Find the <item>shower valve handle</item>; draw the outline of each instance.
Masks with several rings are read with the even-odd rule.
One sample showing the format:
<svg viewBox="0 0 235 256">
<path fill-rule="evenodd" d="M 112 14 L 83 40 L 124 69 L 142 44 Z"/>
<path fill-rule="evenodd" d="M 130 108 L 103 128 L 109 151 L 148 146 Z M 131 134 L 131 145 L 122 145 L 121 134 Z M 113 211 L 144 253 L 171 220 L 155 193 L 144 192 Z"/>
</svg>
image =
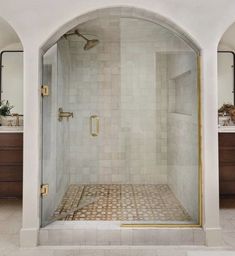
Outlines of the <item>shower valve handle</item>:
<svg viewBox="0 0 235 256">
<path fill-rule="evenodd" d="M 61 121 L 62 121 L 63 118 L 67 118 L 68 121 L 70 116 L 71 117 L 73 118 L 74 117 L 73 112 L 64 112 L 62 108 L 59 108 L 58 113 L 58 120 Z"/>
</svg>

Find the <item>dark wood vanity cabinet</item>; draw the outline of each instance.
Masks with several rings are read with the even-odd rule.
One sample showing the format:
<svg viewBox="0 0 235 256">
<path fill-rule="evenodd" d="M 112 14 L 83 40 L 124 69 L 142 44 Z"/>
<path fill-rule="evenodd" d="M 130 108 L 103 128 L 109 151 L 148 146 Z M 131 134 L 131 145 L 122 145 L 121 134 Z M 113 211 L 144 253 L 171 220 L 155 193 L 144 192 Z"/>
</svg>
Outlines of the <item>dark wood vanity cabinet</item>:
<svg viewBox="0 0 235 256">
<path fill-rule="evenodd" d="M 219 133 L 219 179 L 220 195 L 235 195 L 235 133 Z"/>
<path fill-rule="evenodd" d="M 22 189 L 23 167 L 23 133 L 0 133 L 0 198 L 15 197 L 22 197 Z"/>
</svg>

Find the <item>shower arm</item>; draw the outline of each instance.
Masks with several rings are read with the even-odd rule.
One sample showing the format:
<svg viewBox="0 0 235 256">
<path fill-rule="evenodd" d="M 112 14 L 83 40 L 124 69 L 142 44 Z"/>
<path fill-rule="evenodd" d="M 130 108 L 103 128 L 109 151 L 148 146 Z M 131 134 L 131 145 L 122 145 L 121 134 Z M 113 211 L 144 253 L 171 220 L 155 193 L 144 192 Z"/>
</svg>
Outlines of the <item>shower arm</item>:
<svg viewBox="0 0 235 256">
<path fill-rule="evenodd" d="M 80 34 L 78 30 L 75 30 L 74 34 L 75 34 L 81 37 L 87 41 L 89 41 L 88 38 L 87 38 L 83 35 L 81 33 Z"/>
<path fill-rule="evenodd" d="M 80 37 L 81 37 L 88 42 L 90 40 L 83 35 L 77 30 L 73 31 L 75 32 L 71 32 L 64 34 L 64 37 L 67 38 L 69 36 L 76 35 Z"/>
</svg>

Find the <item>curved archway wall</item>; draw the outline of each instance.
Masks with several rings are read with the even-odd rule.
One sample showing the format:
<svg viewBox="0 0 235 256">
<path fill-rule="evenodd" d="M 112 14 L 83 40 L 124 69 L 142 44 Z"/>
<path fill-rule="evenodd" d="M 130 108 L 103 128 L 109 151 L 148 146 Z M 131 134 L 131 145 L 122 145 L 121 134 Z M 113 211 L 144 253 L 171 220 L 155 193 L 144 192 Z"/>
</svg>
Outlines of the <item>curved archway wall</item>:
<svg viewBox="0 0 235 256">
<path fill-rule="evenodd" d="M 2 89 L 7 86 L 8 82 L 13 86 L 9 86 L 9 88 L 1 91 L 1 96 L 2 100 L 8 100 L 15 107 L 11 110 L 18 113 L 23 114 L 23 55 L 18 53 L 10 53 L 7 51 L 23 51 L 23 47 L 20 38 L 16 32 L 7 21 L 0 17 L 0 32 L 1 36 L 0 41 L 0 49 L 3 67 L 6 66 L 6 69 L 2 68 L 2 75 L 1 79 Z"/>
<path fill-rule="evenodd" d="M 116 8 L 108 8 L 86 14 L 80 17 L 74 21 L 72 21 L 70 25 L 66 26 L 66 29 L 69 30 L 75 26 L 73 25 L 78 25 L 84 23 L 89 20 L 93 20 L 99 17 L 110 15 L 115 16 L 120 16 L 124 17 L 142 19 L 153 22 L 154 23 L 159 23 L 163 26 L 166 27 L 180 37 L 189 44 L 194 51 L 198 53 L 199 51 L 195 44 L 194 44 L 191 39 L 190 41 L 186 35 L 182 33 L 182 31 L 178 32 L 179 29 L 175 25 L 173 26 L 177 29 L 174 29 L 163 19 L 153 13 L 145 11 L 141 9 L 124 7 L 120 7 Z M 61 29 L 58 33 L 53 36 L 51 41 L 49 40 L 41 50 L 45 50 L 51 45 L 66 32 Z"/>
<path fill-rule="evenodd" d="M 24 60 L 25 110 L 24 171 L 23 227 L 21 233 L 21 243 L 25 246 L 35 246 L 37 243 L 39 224 L 39 216 L 40 202 L 39 197 L 40 175 L 40 102 L 40 65 L 41 47 L 54 32 L 59 27 L 63 27 L 63 32 L 68 30 L 61 25 L 66 24 L 69 20 L 95 9 L 114 6 L 107 0 L 97 1 L 97 2 L 65 0 L 58 1 L 52 0 L 46 4 L 42 1 L 36 2 L 28 0 L 24 0 L 13 4 L 9 1 L 1 4 L 0 14 L 5 20 L 9 21 L 13 27 L 19 34 L 24 46 Z M 220 243 L 220 234 L 218 204 L 218 195 L 217 136 L 217 91 L 216 87 L 217 75 L 217 69 L 216 60 L 218 43 L 224 31 L 234 22 L 235 18 L 234 12 L 235 4 L 230 2 L 225 7 L 225 3 L 219 0 L 197 1 L 193 4 L 187 0 L 183 0 L 175 2 L 168 0 L 145 0 L 141 1 L 133 0 L 128 0 L 122 1 L 115 1 L 115 5 L 125 6 L 127 5 L 134 6 L 159 13 L 168 20 L 172 20 L 196 39 L 200 46 L 202 57 L 202 86 L 203 142 L 204 190 L 204 228 L 206 235 L 206 243 L 209 245 L 216 245 Z M 40 12 L 40 16 L 35 14 Z M 213 11 L 210 9 L 213 5 Z"/>
<path fill-rule="evenodd" d="M 192 168 L 189 163 L 189 159 L 195 158 L 192 164 L 197 166 L 197 150 L 198 146 L 194 139 L 187 138 L 191 141 L 192 148 L 185 151 L 190 152 L 192 155 L 183 154 L 187 160 L 186 163 L 182 156 L 175 157 L 173 152 L 175 152 L 174 148 L 174 144 L 178 144 L 179 140 L 184 145 L 184 140 L 187 136 L 180 137 L 180 129 L 177 133 L 177 129 L 173 131 L 166 127 L 173 127 L 175 122 L 179 124 L 176 126 L 182 126 L 181 129 L 186 125 L 190 125 L 191 129 L 190 134 L 194 134 L 197 138 L 197 114 L 193 114 L 195 110 L 197 111 L 197 104 L 193 104 L 192 111 L 190 105 L 188 107 L 189 111 L 177 110 L 172 107 L 169 110 L 169 115 L 172 114 L 172 118 L 167 117 L 168 113 L 166 107 L 162 107 L 161 102 L 167 103 L 167 99 L 159 101 L 158 97 L 151 99 L 155 91 L 159 96 L 160 92 L 154 86 L 156 77 L 160 77 L 164 76 L 159 74 L 161 71 L 159 70 L 155 78 L 155 70 L 154 66 L 158 67 L 161 66 L 160 70 L 169 65 L 168 71 L 170 78 L 165 78 L 171 81 L 180 77 L 191 77 L 193 90 L 197 90 L 197 83 L 194 83 L 192 77 L 196 76 L 196 57 L 195 52 L 198 53 L 198 48 L 189 40 L 185 36 L 175 32 L 171 33 L 172 29 L 170 31 L 164 27 L 163 23 L 159 26 L 156 22 L 156 15 L 150 13 L 136 8 L 126 8 L 107 8 L 102 10 L 89 13 L 79 18 L 76 28 L 79 26 L 79 31 L 83 27 L 82 31 L 87 29 L 93 34 L 95 33 L 101 40 L 101 45 L 96 52 L 91 51 L 91 56 L 87 51 L 83 56 L 84 52 L 80 47 L 73 46 L 67 43 L 70 41 L 61 39 L 58 43 L 58 56 L 66 56 L 64 60 L 64 57 L 57 62 L 68 63 L 64 66 L 71 66 L 67 73 L 65 68 L 57 68 L 63 72 L 63 76 L 68 77 L 64 83 L 68 86 L 67 90 L 63 85 L 63 103 L 61 102 L 67 109 L 73 109 L 76 111 L 75 116 L 84 117 L 84 119 L 79 118 L 78 123 L 67 123 L 66 128 L 70 127 L 70 132 L 66 135 L 67 141 L 71 136 L 74 137 L 72 145 L 68 142 L 66 147 L 66 152 L 63 151 L 62 146 L 60 147 L 62 150 L 62 154 L 66 159 L 70 159 L 70 154 L 77 157 L 66 161 L 70 164 L 66 164 L 66 170 L 70 169 L 66 176 L 63 168 L 52 168 L 53 164 L 49 161 L 45 160 L 47 164 L 45 165 L 44 172 L 45 183 L 49 182 L 51 191 L 46 200 L 43 200 L 43 208 L 49 209 L 45 212 L 49 212 L 56 208 L 58 203 L 56 198 L 60 199 L 61 195 L 60 190 L 63 194 L 67 186 L 66 180 L 68 177 L 68 182 L 84 184 L 95 183 L 95 184 L 105 182 L 105 184 L 110 184 L 115 183 L 120 184 L 130 184 L 134 183 L 147 184 L 168 184 L 177 197 L 182 203 L 185 209 L 187 209 L 195 224 L 198 223 L 198 202 L 197 198 L 191 198 L 198 193 L 197 183 L 195 180 L 197 176 L 197 167 Z M 106 87 L 102 88 L 102 94 L 107 96 L 100 96 L 100 93 L 94 88 L 99 84 L 100 78 L 97 78 L 95 74 L 98 72 L 102 78 L 106 74 L 110 76 L 114 73 L 107 72 L 107 68 L 102 71 L 98 71 L 100 69 L 95 65 L 92 66 L 93 71 L 90 76 L 94 79 L 89 78 L 88 74 L 81 73 L 81 77 L 87 76 L 85 84 L 82 78 L 79 83 L 80 85 L 80 89 L 86 84 L 85 88 L 87 88 L 89 80 L 93 85 L 93 91 L 89 90 L 85 93 L 83 88 L 82 92 L 77 88 L 80 92 L 79 95 L 83 94 L 96 94 L 96 97 L 90 102 L 91 108 L 86 103 L 81 106 L 81 101 L 84 102 L 81 96 L 80 98 L 80 107 L 73 101 L 74 104 L 70 105 L 71 99 L 67 98 L 69 87 L 71 86 L 76 88 L 78 86 L 72 85 L 71 80 L 76 80 L 73 75 L 70 78 L 71 71 L 76 69 L 79 74 L 79 67 L 72 64 L 72 63 L 76 63 L 76 60 L 79 56 L 83 58 L 84 68 L 90 63 L 85 60 L 90 58 L 103 60 L 99 63 L 106 63 L 105 66 L 114 66 L 116 70 L 113 76 L 116 82 L 116 83 L 109 79 L 101 80 L 107 84 L 112 85 L 112 91 L 116 92 L 114 95 L 112 92 L 112 102 L 116 102 L 115 107 L 107 107 L 109 104 L 102 105 L 102 108 L 98 103 L 97 107 L 97 98 L 105 102 L 110 99 L 110 92 L 104 92 Z M 86 149 L 89 147 L 90 140 L 86 141 L 82 147 L 81 143 L 87 135 L 86 130 L 78 131 L 80 125 L 84 122 L 84 126 L 86 123 L 86 118 L 87 112 L 93 111 L 98 112 L 101 119 L 101 124 L 105 122 L 106 125 L 102 126 L 100 139 L 102 147 L 97 151 L 102 155 L 101 159 L 94 154 L 88 158 L 88 153 Z M 168 148 L 168 151 L 171 156 L 169 165 L 167 168 L 167 160 L 162 159 L 167 156 L 160 156 L 157 152 L 163 152 L 163 149 L 157 149 L 160 145 L 159 141 L 162 136 L 168 136 L 164 133 L 161 137 L 162 130 L 155 127 L 159 121 L 159 117 L 162 123 L 164 118 L 169 118 L 167 122 L 161 124 L 166 126 L 164 132 L 168 129 L 168 134 L 172 134 L 168 139 L 168 144 L 165 139 L 161 140 L 162 147 Z M 141 90 L 137 84 L 149 84 L 154 91 L 149 91 L 148 86 L 145 89 L 145 97 L 142 91 L 141 95 L 142 101 L 147 97 L 151 107 L 146 105 L 143 109 L 139 107 L 140 101 L 136 96 Z M 116 128 L 116 135 L 109 137 L 109 130 L 107 127 L 107 120 L 115 126 L 121 125 L 123 132 Z M 103 171 L 107 169 L 107 163 L 110 160 L 110 154 L 114 156 L 111 159 L 116 160 L 116 164 L 112 164 L 112 168 L 109 169 L 108 174 Z M 128 97 L 124 91 L 129 91 L 129 97 L 132 95 L 133 100 L 131 106 L 122 102 Z M 54 177 L 60 180 L 59 177 L 63 177 L 63 187 L 59 181 L 59 190 L 54 188 Z M 133 66 L 136 66 L 137 62 L 141 65 L 140 69 L 136 68 L 136 72 L 130 68 L 128 72 L 128 64 L 131 60 Z M 56 146 L 52 143 L 48 143 L 48 138 L 45 143 L 45 147 L 48 152 L 48 147 L 52 146 L 52 147 L 51 152 L 56 151 Z M 138 132 L 133 125 L 129 127 L 129 123 L 131 119 L 135 120 L 134 123 L 139 124 L 141 132 Z M 138 77 L 138 73 L 142 73 L 148 73 L 148 79 L 140 77 L 137 80 L 133 77 Z M 154 118 L 154 113 L 161 108 L 161 113 L 165 112 L 161 118 L 160 110 L 158 113 L 158 119 L 153 122 Z M 174 63 L 181 63 L 181 70 L 173 68 L 172 67 L 177 65 L 172 64 L 172 59 Z M 125 142 L 125 150 L 120 144 L 124 145 L 122 138 L 124 135 L 125 141 L 130 137 L 130 142 Z M 97 149 L 97 144 L 93 139 L 93 153 L 95 153 Z M 141 113 L 145 113 L 147 109 L 147 114 L 153 117 L 149 119 L 141 115 Z M 148 123 L 152 129 L 150 134 L 148 127 L 144 128 L 143 123 Z M 139 60 L 133 56 L 133 51 L 138 52 L 139 56 Z M 160 58 L 170 64 L 166 65 L 159 63 Z M 132 82 L 135 96 L 132 93 L 132 89 L 127 85 Z M 50 134 L 50 126 L 46 126 L 46 135 Z M 193 123 L 195 123 L 195 128 L 191 123 L 191 121 L 195 115 L 196 119 Z M 147 142 L 144 138 L 143 134 L 146 134 L 148 138 L 152 138 Z M 122 161 L 115 156 L 118 154 L 122 154 Z M 50 117 L 48 116 L 43 123 L 49 123 Z M 102 148 L 109 148 L 109 153 L 105 153 Z M 161 85 L 167 93 L 167 84 Z M 131 147 L 135 154 L 126 149 L 127 147 Z M 50 140 L 53 142 L 58 140 L 50 136 Z M 62 138 L 64 133 L 59 132 L 59 138 Z M 181 105 L 187 105 L 187 102 L 183 102 L 181 98 Z M 182 193 L 181 188 L 184 187 L 187 192 Z M 121 96 L 118 96 L 119 94 L 117 88 L 122 91 Z M 85 158 L 80 157 L 78 161 L 78 155 L 85 155 Z M 53 180 L 49 179 L 54 170 Z M 119 65 L 121 65 L 121 75 L 118 70 Z M 141 145 L 145 145 L 148 144 L 148 146 L 141 149 Z M 187 41 L 192 46 L 190 47 L 184 42 Z M 162 84 L 158 78 L 156 84 Z M 175 116 L 175 112 L 184 114 Z M 184 41 L 178 38 L 179 36 L 184 37 Z M 157 130 L 157 135 L 150 135 Z M 51 161 L 55 163 L 54 157 L 51 157 Z M 158 33 L 155 35 L 150 36 L 150 30 L 153 34 Z M 184 124 L 180 124 L 183 116 Z M 189 198 L 187 198 L 185 194 L 193 196 Z M 106 134 L 105 139 L 101 136 L 103 130 L 103 136 Z M 134 157 L 142 152 L 137 159 Z M 152 40 L 155 45 L 149 45 Z M 119 97 L 123 98 L 121 103 L 119 101 Z M 156 104 L 158 105 L 153 111 L 153 107 Z M 79 152 L 77 152 L 75 148 L 79 147 Z M 60 149 L 57 154 L 57 156 L 61 154 Z M 178 169 L 175 165 L 182 165 Z M 46 154 L 46 159 L 48 159 L 49 153 Z M 131 73 L 131 76 L 123 75 Z M 49 171 L 45 168 L 50 166 Z M 67 151 L 71 153 L 66 156 Z M 132 30 L 134 34 L 130 36 Z M 147 61 L 142 60 L 147 57 Z M 137 106 L 133 101 L 137 101 Z M 110 116 L 115 116 L 115 118 L 110 118 Z M 130 132 L 124 132 L 124 130 L 128 130 Z M 78 138 L 77 142 L 75 142 L 75 138 Z M 147 163 L 143 160 L 147 158 Z M 161 157 L 161 161 L 156 160 Z M 77 98 L 74 94 L 73 99 Z M 183 146 L 186 150 L 187 145 Z M 183 167 L 185 170 L 182 175 Z M 156 56 L 155 58 L 153 57 L 155 52 Z M 165 93 L 162 92 L 162 98 Z M 156 148 L 155 143 L 159 145 Z M 141 58 L 143 63 L 140 64 Z M 193 174 L 192 178 L 189 173 Z M 126 46 L 125 42 L 129 42 Z M 188 65 L 184 65 L 185 61 Z M 120 84 L 120 76 L 122 81 Z M 193 95 L 197 95 L 197 93 L 193 93 Z M 90 101 L 87 97 L 86 101 Z M 62 162 L 59 166 L 63 166 Z M 142 47 L 146 50 L 144 52 Z M 91 175 L 87 177 L 88 173 Z M 135 158 L 134 162 L 131 161 Z M 133 43 L 130 45 L 130 41 Z M 78 50 L 74 50 L 75 47 Z M 133 57 L 129 59 L 131 55 Z M 175 58 L 177 55 L 177 61 Z M 147 103 L 145 100 L 145 106 Z M 127 122 L 124 120 L 130 120 Z M 115 147 L 112 146 L 112 142 Z M 56 126 L 57 121 L 54 125 Z M 106 161 L 100 160 L 105 159 Z M 120 46 L 122 50 L 119 49 Z M 129 83 L 124 83 L 128 81 Z M 122 108 L 122 113 L 120 112 Z"/>
</svg>

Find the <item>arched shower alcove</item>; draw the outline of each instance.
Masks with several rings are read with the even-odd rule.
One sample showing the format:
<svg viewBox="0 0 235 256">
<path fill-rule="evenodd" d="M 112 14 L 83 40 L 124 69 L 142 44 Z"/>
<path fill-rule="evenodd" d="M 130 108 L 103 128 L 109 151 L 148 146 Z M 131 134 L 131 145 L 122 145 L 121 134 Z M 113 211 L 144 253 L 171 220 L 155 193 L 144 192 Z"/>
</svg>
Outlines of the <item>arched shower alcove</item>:
<svg viewBox="0 0 235 256">
<path fill-rule="evenodd" d="M 229 153 L 232 157 L 234 153 L 233 149 L 235 146 L 233 143 L 235 128 L 233 112 L 234 112 L 235 98 L 234 94 L 235 84 L 235 42 L 234 37 L 235 31 L 235 27 L 234 22 L 223 34 L 218 45 L 217 64 L 218 62 L 218 103 L 219 147 L 219 181 L 220 203 L 220 208 L 235 208 L 234 201 L 235 195 L 234 184 L 235 186 L 234 177 L 235 166 L 233 163 L 232 159 L 225 160 L 225 157 L 228 157 Z M 228 133 L 225 131 L 231 131 Z M 224 143 L 227 141 L 226 145 Z"/>
<path fill-rule="evenodd" d="M 86 223 L 93 229 L 107 224 L 116 229 L 140 227 L 200 227 L 202 222 L 201 217 L 201 165 L 200 112 L 199 49 L 180 29 L 155 14 L 141 9 L 125 7 L 117 7 L 98 10 L 79 17 L 58 31 L 43 47 L 43 83 L 48 94 L 43 96 L 42 117 L 43 121 L 42 138 L 43 157 L 42 162 L 42 183 L 49 186 L 49 193 L 42 200 L 42 226 L 47 226 L 40 232 L 50 229 L 50 223 L 58 224 L 62 220 L 68 225 L 75 222 L 79 230 Z"/>
<path fill-rule="evenodd" d="M 24 115 L 23 106 L 23 47 L 18 34 L 14 29 L 4 18 L 0 17 L 0 94 L 0 108 L 1 142 L 0 188 L 0 198 L 12 199 L 18 199 L 6 201 L 11 206 L 11 204 L 21 204 L 22 193 L 23 167 L 23 113 Z M 15 142 L 17 140 L 20 142 L 18 146 Z M 9 124 L 14 127 L 9 128 Z M 11 141 L 15 141 L 14 142 L 11 146 Z"/>
</svg>

